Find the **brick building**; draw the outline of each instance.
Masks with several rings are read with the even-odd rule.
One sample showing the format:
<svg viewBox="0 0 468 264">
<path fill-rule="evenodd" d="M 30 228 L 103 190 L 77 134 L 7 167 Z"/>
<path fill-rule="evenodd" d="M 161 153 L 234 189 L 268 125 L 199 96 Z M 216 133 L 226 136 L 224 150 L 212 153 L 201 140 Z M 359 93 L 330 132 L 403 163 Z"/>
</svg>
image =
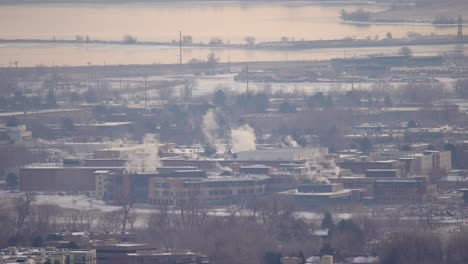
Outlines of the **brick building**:
<svg viewBox="0 0 468 264">
<path fill-rule="evenodd" d="M 41 165 L 37 166 L 32 166 L 20 168 L 19 175 L 19 189 L 22 191 L 49 191 L 53 192 L 58 191 L 95 191 L 95 172 L 99 170 L 107 170 L 119 174 L 123 173 L 124 168 L 120 167 L 88 167 L 76 166 L 69 167 L 65 166 L 45 165 Z"/>
</svg>

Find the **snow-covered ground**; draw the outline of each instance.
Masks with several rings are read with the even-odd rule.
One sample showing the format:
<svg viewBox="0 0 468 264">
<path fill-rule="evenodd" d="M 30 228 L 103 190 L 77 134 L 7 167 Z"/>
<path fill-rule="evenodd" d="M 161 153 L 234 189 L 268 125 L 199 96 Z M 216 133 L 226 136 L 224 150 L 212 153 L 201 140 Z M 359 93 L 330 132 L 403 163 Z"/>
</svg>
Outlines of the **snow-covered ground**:
<svg viewBox="0 0 468 264">
<path fill-rule="evenodd" d="M 98 210 L 104 212 L 108 212 L 118 210 L 118 206 L 106 204 L 104 201 L 88 197 L 84 195 L 63 195 L 53 194 L 49 195 L 41 194 L 36 195 L 36 204 L 50 204 L 57 205 L 63 208 L 85 210 Z M 317 220 L 321 219 L 323 215 L 321 213 L 313 212 L 307 212 L 304 211 L 300 212 L 295 212 L 296 215 L 309 220 Z M 155 209 L 149 205 L 135 205 L 136 211 L 139 215 L 148 215 L 155 211 Z M 231 214 L 229 208 L 217 208 L 215 209 L 209 209 L 208 214 L 214 216 L 227 216 Z M 10 197 L 21 195 L 21 193 L 0 192 L 0 199 Z M 241 209 L 236 211 L 236 215 L 247 216 L 252 213 L 248 210 Z M 352 217 L 352 213 L 342 213 L 335 216 L 340 219 L 348 219 Z"/>
</svg>

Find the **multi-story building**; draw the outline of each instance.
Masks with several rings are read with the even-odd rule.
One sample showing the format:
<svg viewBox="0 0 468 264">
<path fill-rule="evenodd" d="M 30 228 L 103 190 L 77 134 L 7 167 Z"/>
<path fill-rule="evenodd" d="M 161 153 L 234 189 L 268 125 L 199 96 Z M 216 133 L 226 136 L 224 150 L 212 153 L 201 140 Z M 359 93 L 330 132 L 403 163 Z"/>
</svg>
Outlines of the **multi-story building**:
<svg viewBox="0 0 468 264">
<path fill-rule="evenodd" d="M 149 178 L 158 176 L 158 174 L 136 173 L 132 173 L 122 172 L 118 173 L 103 170 L 95 172 L 95 194 L 97 198 L 104 200 L 116 200 L 120 198 L 129 197 L 133 198 L 138 203 L 148 203 L 149 182 Z"/>
<path fill-rule="evenodd" d="M 401 171 L 401 167 L 400 163 L 396 160 L 374 161 L 347 160 L 344 161 L 339 163 L 339 168 L 349 169 L 355 174 L 364 174 L 368 170 L 396 170 Z"/>
<path fill-rule="evenodd" d="M 374 184 L 374 197 L 377 202 L 391 203 L 396 202 L 422 202 L 427 194 L 428 188 L 428 182 L 427 177 L 412 177 L 414 178 L 400 179 L 377 179 Z"/>
<path fill-rule="evenodd" d="M 156 205 L 176 205 L 178 201 L 187 199 L 196 198 L 202 201 L 212 204 L 222 204 L 231 202 L 243 197 L 255 194 L 264 194 L 266 190 L 266 186 L 270 177 L 265 175 L 243 175 L 241 176 L 213 176 L 193 178 L 157 177 L 151 177 L 149 180 L 149 203 Z"/>
<path fill-rule="evenodd" d="M 410 176 L 411 175 L 415 175 L 416 167 L 416 162 L 417 158 L 415 157 L 400 157 L 402 158 L 398 158 L 398 160 L 400 163 L 402 167 L 402 172 L 401 176 L 404 177 Z"/>
<path fill-rule="evenodd" d="M 19 176 L 20 182 L 19 189 L 23 191 L 94 191 L 96 182 L 95 177 L 95 172 L 105 170 L 119 174 L 123 173 L 124 169 L 123 167 L 94 167 L 72 166 L 41 164 L 39 165 L 33 165 L 21 168 L 20 167 Z"/>
<path fill-rule="evenodd" d="M 97 170 L 99 171 L 95 171 L 95 197 L 101 200 L 108 200 L 112 199 L 116 191 L 114 188 L 115 184 L 114 181 L 115 177 L 115 173 L 111 173 L 107 170 Z"/>
<path fill-rule="evenodd" d="M 416 160 L 415 163 L 415 175 L 429 175 L 433 170 L 433 159 L 432 155 L 416 154 L 418 155 L 415 155 Z"/>
<path fill-rule="evenodd" d="M 426 150 L 425 152 L 424 150 L 424 155 L 430 155 L 432 158 L 432 168 L 447 172 L 451 171 L 452 167 L 451 164 L 451 152 L 449 151 L 432 151 Z"/>
</svg>

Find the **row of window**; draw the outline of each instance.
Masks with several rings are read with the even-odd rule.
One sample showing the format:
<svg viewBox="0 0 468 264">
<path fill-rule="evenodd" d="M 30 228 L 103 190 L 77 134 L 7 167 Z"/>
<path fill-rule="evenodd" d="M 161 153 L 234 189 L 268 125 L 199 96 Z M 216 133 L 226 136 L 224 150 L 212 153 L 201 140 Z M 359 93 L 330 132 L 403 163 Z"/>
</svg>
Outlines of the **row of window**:
<svg viewBox="0 0 468 264">
<path fill-rule="evenodd" d="M 188 192 L 180 192 L 160 191 L 156 191 L 153 193 L 155 197 L 162 196 L 166 196 L 175 197 L 173 196 L 182 197 L 186 196 L 190 193 Z M 263 189 L 259 188 L 261 189 L 243 189 L 237 190 L 237 194 L 242 195 L 252 194 L 259 193 L 264 193 Z M 223 189 L 225 190 L 212 190 L 208 191 L 209 196 L 210 195 L 232 195 L 234 193 L 233 190 L 229 190 Z"/>
</svg>

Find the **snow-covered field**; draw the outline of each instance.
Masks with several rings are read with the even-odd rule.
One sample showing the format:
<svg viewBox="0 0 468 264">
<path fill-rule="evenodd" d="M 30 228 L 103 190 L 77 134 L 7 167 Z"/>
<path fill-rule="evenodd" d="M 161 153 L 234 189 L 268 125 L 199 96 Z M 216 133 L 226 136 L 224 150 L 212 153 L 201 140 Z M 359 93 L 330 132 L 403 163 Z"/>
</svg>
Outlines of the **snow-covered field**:
<svg viewBox="0 0 468 264">
<path fill-rule="evenodd" d="M 118 210 L 118 206 L 106 204 L 104 201 L 88 197 L 84 195 L 63 195 L 53 194 L 49 195 L 41 194 L 37 194 L 35 204 L 50 204 L 57 205 L 63 208 L 69 209 L 88 210 L 98 210 L 104 212 L 108 212 Z M 139 204 L 135 206 L 136 210 L 135 211 L 140 215 L 148 215 L 155 211 L 155 209 L 149 205 Z M 296 215 L 309 220 L 318 220 L 322 218 L 322 213 L 312 212 L 296 212 Z M 227 216 L 231 214 L 229 208 L 216 208 L 214 209 L 209 209 L 208 214 L 214 216 Z M 20 193 L 0 192 L 0 200 L 3 198 L 11 198 L 22 194 Z M 349 219 L 353 215 L 350 213 L 337 214 L 337 218 L 342 219 Z M 243 215 L 245 216 L 250 215 L 250 211 L 242 209 L 237 211 L 237 215 Z"/>
</svg>

